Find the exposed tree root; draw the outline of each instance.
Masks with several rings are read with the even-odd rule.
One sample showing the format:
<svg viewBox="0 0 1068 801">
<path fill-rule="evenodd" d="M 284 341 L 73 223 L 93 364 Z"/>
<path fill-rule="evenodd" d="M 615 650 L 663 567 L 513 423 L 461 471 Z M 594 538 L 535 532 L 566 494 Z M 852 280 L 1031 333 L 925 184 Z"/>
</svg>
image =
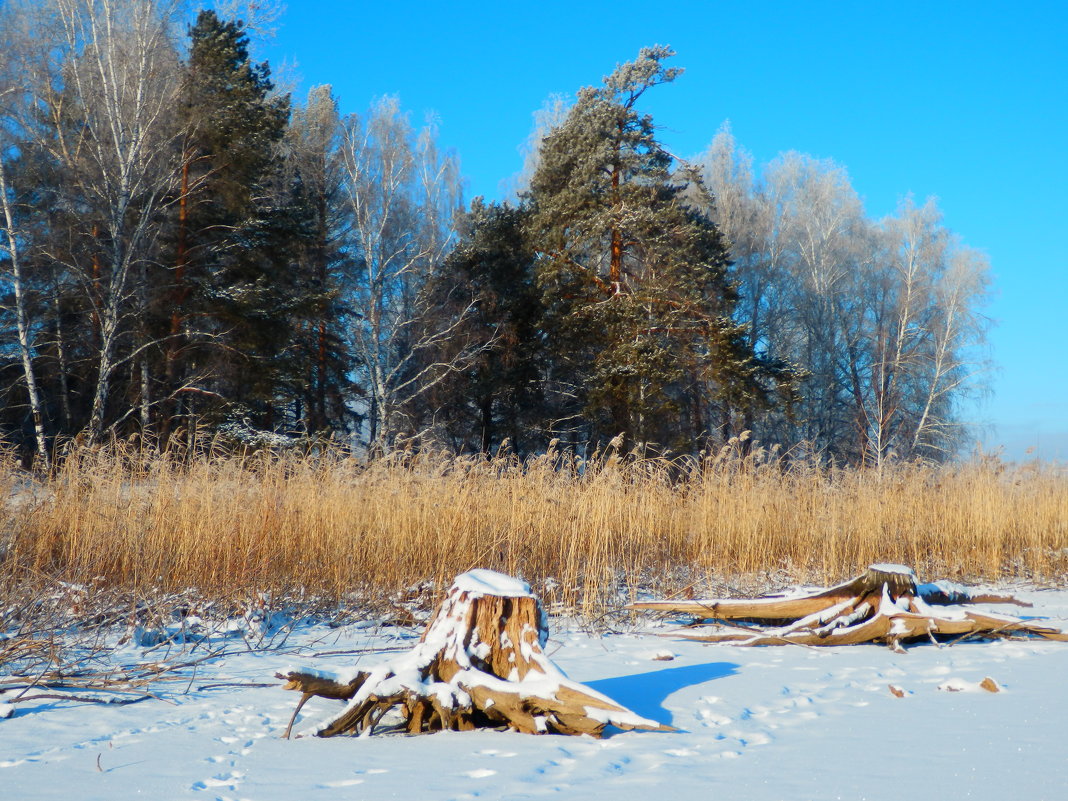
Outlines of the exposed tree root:
<svg viewBox="0 0 1068 801">
<path fill-rule="evenodd" d="M 1068 633 L 1019 618 L 964 609 L 959 605 L 981 603 L 1004 603 L 1031 606 L 1011 596 L 973 592 L 965 587 L 945 582 L 917 585 L 913 569 L 898 565 L 873 565 L 861 576 L 826 590 L 793 598 L 721 599 L 679 602 L 659 601 L 633 603 L 626 608 L 694 615 L 699 623 L 720 624 L 720 630 L 712 634 L 673 634 L 683 639 L 753 646 L 790 643 L 811 646 L 830 646 L 882 642 L 899 651 L 903 642 L 951 638 L 1033 636 L 1068 642 Z M 746 625 L 726 626 L 722 621 L 737 621 Z"/>
<path fill-rule="evenodd" d="M 371 733 L 382 724 L 411 734 L 442 730 L 469 730 L 486 727 L 508 729 L 531 734 L 550 733 L 601 736 L 607 727 L 668 731 L 674 729 L 643 718 L 593 690 L 566 678 L 542 651 L 547 639 L 547 624 L 542 608 L 525 583 L 488 570 L 476 570 L 458 577 L 413 651 L 381 666 L 339 677 L 311 670 L 294 670 L 278 675 L 289 689 L 303 693 L 293 719 L 309 698 L 316 696 L 349 701 L 346 709 L 317 728 L 316 736 Z"/>
</svg>

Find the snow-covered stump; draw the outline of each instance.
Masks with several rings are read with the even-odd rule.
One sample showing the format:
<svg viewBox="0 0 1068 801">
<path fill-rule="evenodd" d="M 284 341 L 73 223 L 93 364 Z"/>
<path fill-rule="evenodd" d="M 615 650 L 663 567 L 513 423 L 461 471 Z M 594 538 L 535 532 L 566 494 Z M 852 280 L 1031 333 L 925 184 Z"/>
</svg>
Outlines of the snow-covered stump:
<svg viewBox="0 0 1068 801">
<path fill-rule="evenodd" d="M 315 735 L 325 737 L 343 734 L 370 734 L 385 718 L 408 733 L 485 728 L 509 729 L 530 734 L 552 733 L 601 736 L 606 727 L 666 731 L 674 729 L 641 717 L 594 690 L 568 679 L 542 651 L 547 639 L 547 621 L 540 604 L 526 583 L 489 570 L 474 570 L 457 577 L 414 651 L 382 665 L 345 676 L 333 676 L 314 671 L 294 670 L 278 676 L 287 680 L 286 688 L 303 693 L 293 718 L 308 699 L 315 696 L 347 700 L 346 709 L 317 728 Z"/>
<path fill-rule="evenodd" d="M 903 642 L 926 639 L 937 642 L 937 637 L 978 638 L 1033 636 L 1068 642 L 1068 633 L 1015 617 L 962 609 L 960 605 L 982 603 L 1004 603 L 1031 606 L 1011 596 L 977 592 L 963 586 L 944 581 L 918 585 L 913 569 L 902 565 L 876 564 L 856 578 L 823 591 L 791 597 L 775 597 L 752 599 L 715 599 L 679 602 L 655 601 L 633 603 L 626 608 L 693 615 L 697 622 L 718 624 L 722 630 L 709 634 L 680 634 L 675 636 L 698 641 L 731 643 L 748 646 L 786 644 L 813 646 L 849 645 L 870 642 L 882 642 L 899 651 Z"/>
</svg>

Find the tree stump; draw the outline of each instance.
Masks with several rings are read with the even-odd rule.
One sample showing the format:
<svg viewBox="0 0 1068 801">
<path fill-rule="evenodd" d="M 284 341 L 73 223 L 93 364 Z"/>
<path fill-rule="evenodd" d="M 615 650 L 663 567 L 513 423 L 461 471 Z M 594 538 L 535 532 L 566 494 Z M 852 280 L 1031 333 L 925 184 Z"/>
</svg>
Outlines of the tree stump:
<svg viewBox="0 0 1068 801">
<path fill-rule="evenodd" d="M 786 644 L 827 646 L 882 642 L 899 651 L 904 642 L 921 639 L 1029 636 L 1068 641 L 1068 634 L 1015 617 L 955 608 L 933 609 L 974 603 L 1008 603 L 1031 606 L 1011 596 L 975 592 L 966 587 L 944 581 L 918 585 L 913 569 L 901 565 L 875 564 L 855 579 L 822 591 L 788 598 L 716 599 L 683 602 L 657 601 L 633 603 L 626 608 L 695 615 L 695 624 L 714 623 L 721 629 L 711 634 L 678 634 L 685 639 L 710 642 L 725 642 L 748 646 Z"/>
<path fill-rule="evenodd" d="M 315 730 L 317 736 L 370 733 L 385 720 L 393 720 L 393 727 L 413 734 L 448 729 L 502 728 L 533 734 L 550 733 L 601 736 L 607 727 L 667 731 L 674 729 L 641 717 L 590 688 L 568 679 L 542 651 L 547 639 L 547 618 L 526 583 L 489 570 L 473 570 L 457 578 L 413 651 L 383 665 L 342 676 L 298 669 L 277 675 L 287 681 L 285 688 L 302 692 L 294 717 L 309 698 L 318 696 L 349 701 L 345 709 Z"/>
</svg>

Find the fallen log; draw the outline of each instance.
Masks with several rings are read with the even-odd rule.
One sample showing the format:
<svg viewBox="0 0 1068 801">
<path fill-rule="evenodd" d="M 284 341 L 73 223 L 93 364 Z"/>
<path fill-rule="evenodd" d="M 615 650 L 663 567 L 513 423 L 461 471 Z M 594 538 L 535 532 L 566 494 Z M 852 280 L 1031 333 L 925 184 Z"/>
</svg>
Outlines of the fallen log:
<svg viewBox="0 0 1068 801">
<path fill-rule="evenodd" d="M 314 732 L 318 736 L 371 733 L 382 724 L 411 734 L 449 729 L 501 728 L 532 734 L 551 733 L 602 736 L 608 726 L 624 730 L 673 731 L 670 727 L 641 717 L 590 688 L 568 679 L 543 652 L 548 633 L 546 615 L 526 583 L 488 570 L 473 570 L 458 577 L 421 637 L 420 643 L 409 653 L 371 669 L 341 675 L 300 668 L 275 675 L 286 680 L 284 687 L 303 694 L 284 736 L 288 737 L 297 714 L 309 699 L 316 696 L 347 701 L 345 710 L 322 723 Z"/>
<path fill-rule="evenodd" d="M 754 599 L 714 599 L 690 601 L 649 601 L 630 604 L 627 609 L 691 615 L 696 619 L 691 625 L 718 625 L 721 630 L 706 634 L 678 633 L 670 636 L 705 642 L 724 642 L 747 646 L 789 644 L 827 646 L 882 642 L 899 651 L 903 642 L 947 638 L 1032 636 L 1068 642 L 1068 635 L 1056 628 L 1038 625 L 1025 619 L 964 609 L 961 605 L 981 603 L 1007 603 L 1031 606 L 1011 596 L 979 592 L 946 581 L 918 585 L 913 569 L 901 565 L 877 564 L 852 580 L 824 590 L 793 597 L 770 597 Z M 724 626 L 724 621 L 736 621 L 743 625 Z"/>
</svg>

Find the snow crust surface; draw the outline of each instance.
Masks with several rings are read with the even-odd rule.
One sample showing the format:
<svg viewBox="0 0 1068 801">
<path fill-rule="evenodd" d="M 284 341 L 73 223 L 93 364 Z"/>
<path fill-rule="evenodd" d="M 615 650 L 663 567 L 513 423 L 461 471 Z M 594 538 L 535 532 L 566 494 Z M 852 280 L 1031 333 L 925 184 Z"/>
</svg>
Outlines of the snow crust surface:
<svg viewBox="0 0 1068 801">
<path fill-rule="evenodd" d="M 871 569 L 886 573 L 890 573 L 910 576 L 915 579 L 916 575 L 912 567 L 893 563 L 877 563 L 870 566 Z"/>
<path fill-rule="evenodd" d="M 622 732 L 604 740 L 482 731 L 431 735 L 280 739 L 299 696 L 271 678 L 290 664 L 310 665 L 339 677 L 383 662 L 383 654 L 363 650 L 415 647 L 419 633 L 391 628 L 300 626 L 279 650 L 233 650 L 162 686 L 156 698 L 125 707 L 81 704 L 55 699 L 8 704 L 14 716 L 0 720 L 0 797 L 7 799 L 252 799 L 256 801 L 405 799 L 412 801 L 568 798 L 646 801 L 653 792 L 685 800 L 805 801 L 812 799 L 895 801 L 905 798 L 1068 800 L 1068 691 L 1068 644 L 1041 640 L 958 643 L 950 648 L 918 643 L 899 655 L 882 646 L 748 648 L 656 638 L 668 627 L 617 634 L 594 634 L 577 624 L 554 620 L 547 653 L 568 675 L 644 717 L 681 728 L 677 733 Z M 1053 625 L 1068 629 L 1068 591 L 1016 591 Z M 302 709 L 297 729 L 341 711 L 343 703 L 315 698 Z M 160 654 L 131 646 L 113 656 L 117 663 L 151 660 Z M 985 676 L 997 681 L 997 694 L 980 688 Z M 655 659 L 669 643 L 672 662 Z M 270 683 L 267 687 L 218 685 Z"/>
<path fill-rule="evenodd" d="M 457 576 L 452 586 L 473 595 L 495 595 L 505 597 L 532 597 L 529 583 L 493 570 L 478 568 Z"/>
</svg>

